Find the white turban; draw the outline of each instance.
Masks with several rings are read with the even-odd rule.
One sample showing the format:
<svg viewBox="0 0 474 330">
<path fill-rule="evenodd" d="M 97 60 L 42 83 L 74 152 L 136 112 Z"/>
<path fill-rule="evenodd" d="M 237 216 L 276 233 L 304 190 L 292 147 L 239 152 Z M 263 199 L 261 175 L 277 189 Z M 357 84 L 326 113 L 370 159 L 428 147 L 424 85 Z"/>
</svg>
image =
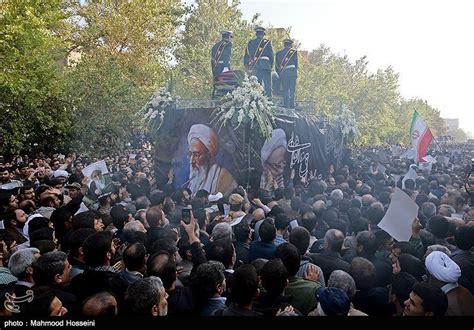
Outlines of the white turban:
<svg viewBox="0 0 474 330">
<path fill-rule="evenodd" d="M 286 150 L 287 146 L 286 135 L 283 129 L 274 129 L 271 138 L 265 140 L 265 142 L 261 150 L 261 158 L 262 164 L 269 158 L 272 152 L 280 146 L 283 146 Z"/>
<path fill-rule="evenodd" d="M 69 176 L 68 172 L 63 170 L 57 170 L 53 172 L 53 174 L 54 178 L 63 177 L 68 178 Z"/>
<path fill-rule="evenodd" d="M 444 253 L 440 251 L 434 251 L 427 256 L 425 261 L 425 265 L 429 273 L 435 278 L 440 281 L 447 283 L 452 283 L 457 282 L 461 275 L 461 271 L 459 266 L 448 256 Z"/>
<path fill-rule="evenodd" d="M 202 124 L 196 124 L 191 126 L 190 130 L 188 134 L 188 144 L 191 144 L 191 140 L 194 138 L 202 142 L 208 150 L 211 155 L 216 155 L 218 148 L 218 139 L 217 135 L 214 130 L 207 126 Z"/>
</svg>

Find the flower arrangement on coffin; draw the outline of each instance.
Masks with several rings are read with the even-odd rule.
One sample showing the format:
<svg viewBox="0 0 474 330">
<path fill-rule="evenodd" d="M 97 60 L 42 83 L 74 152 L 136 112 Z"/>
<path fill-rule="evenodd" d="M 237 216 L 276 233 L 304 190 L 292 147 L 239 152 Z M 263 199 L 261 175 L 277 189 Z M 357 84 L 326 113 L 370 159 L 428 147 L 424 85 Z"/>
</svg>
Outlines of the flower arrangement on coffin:
<svg viewBox="0 0 474 330">
<path fill-rule="evenodd" d="M 170 93 L 166 88 L 162 87 L 153 94 L 150 99 L 145 105 L 140 112 L 141 115 L 145 114 L 141 119 L 143 120 L 144 124 L 150 128 L 154 132 L 158 131 L 161 127 L 163 123 L 165 112 L 173 108 L 175 100 L 172 97 Z"/>
<path fill-rule="evenodd" d="M 336 125 L 340 127 L 344 139 L 348 142 L 353 142 L 360 138 L 360 132 L 358 128 L 358 124 L 354 113 L 348 109 L 346 105 L 342 105 L 342 107 L 338 114 L 335 117 L 335 121 Z"/>
<path fill-rule="evenodd" d="M 271 137 L 273 127 L 275 110 L 272 103 L 264 94 L 263 88 L 258 82 L 257 78 L 253 76 L 248 77 L 247 75 L 243 78 L 242 86 L 238 87 L 221 98 L 220 104 L 212 113 L 212 117 L 211 124 L 219 130 L 226 125 L 231 125 L 235 130 L 242 126 L 243 127 L 249 124 L 252 131 L 257 131 L 265 138 Z"/>
</svg>

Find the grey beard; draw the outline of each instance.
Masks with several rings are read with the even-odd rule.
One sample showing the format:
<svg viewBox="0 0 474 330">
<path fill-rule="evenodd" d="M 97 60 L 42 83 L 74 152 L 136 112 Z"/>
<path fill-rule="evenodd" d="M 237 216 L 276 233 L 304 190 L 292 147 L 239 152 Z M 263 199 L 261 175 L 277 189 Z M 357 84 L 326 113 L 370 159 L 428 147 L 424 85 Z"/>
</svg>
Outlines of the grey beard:
<svg viewBox="0 0 474 330">
<path fill-rule="evenodd" d="M 103 178 L 99 179 L 94 179 L 95 185 L 96 183 L 96 188 L 101 189 L 101 190 L 105 188 L 105 179 Z"/>
<path fill-rule="evenodd" d="M 166 316 L 168 312 L 168 308 L 166 307 L 161 309 L 160 308 L 159 315 L 160 316 Z"/>
<path fill-rule="evenodd" d="M 207 177 L 208 172 L 210 167 L 209 164 L 202 165 L 195 169 L 192 166 L 192 164 L 190 164 L 190 183 L 189 187 L 191 190 L 193 194 L 195 194 L 205 182 Z"/>
</svg>

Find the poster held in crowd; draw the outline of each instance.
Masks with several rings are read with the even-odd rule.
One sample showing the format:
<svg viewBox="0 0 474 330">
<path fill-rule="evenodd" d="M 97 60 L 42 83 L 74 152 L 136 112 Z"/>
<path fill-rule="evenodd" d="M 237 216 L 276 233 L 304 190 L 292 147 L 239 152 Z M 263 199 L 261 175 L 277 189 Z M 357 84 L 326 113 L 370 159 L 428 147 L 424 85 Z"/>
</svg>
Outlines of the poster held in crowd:
<svg viewBox="0 0 474 330">
<path fill-rule="evenodd" d="M 107 167 L 105 160 L 102 160 L 98 161 L 89 165 L 82 170 L 82 174 L 87 177 L 92 178 L 93 176 L 94 171 L 100 171 L 102 175 L 109 173 Z"/>
<path fill-rule="evenodd" d="M 407 194 L 398 188 L 396 188 L 391 198 L 391 202 L 385 215 L 380 222 L 378 226 L 389 234 L 398 241 L 409 241 L 412 232 L 411 228 L 413 221 L 417 216 L 419 207 Z"/>
</svg>

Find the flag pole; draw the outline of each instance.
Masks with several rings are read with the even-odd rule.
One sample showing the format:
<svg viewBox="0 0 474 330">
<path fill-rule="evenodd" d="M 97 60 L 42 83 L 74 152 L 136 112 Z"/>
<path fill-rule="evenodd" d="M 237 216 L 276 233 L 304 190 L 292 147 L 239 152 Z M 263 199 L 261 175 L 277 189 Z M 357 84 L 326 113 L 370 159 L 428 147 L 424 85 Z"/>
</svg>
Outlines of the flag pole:
<svg viewBox="0 0 474 330">
<path fill-rule="evenodd" d="M 434 140 L 439 151 L 443 152 L 443 149 L 435 137 L 433 135 L 433 140 Z"/>
</svg>

